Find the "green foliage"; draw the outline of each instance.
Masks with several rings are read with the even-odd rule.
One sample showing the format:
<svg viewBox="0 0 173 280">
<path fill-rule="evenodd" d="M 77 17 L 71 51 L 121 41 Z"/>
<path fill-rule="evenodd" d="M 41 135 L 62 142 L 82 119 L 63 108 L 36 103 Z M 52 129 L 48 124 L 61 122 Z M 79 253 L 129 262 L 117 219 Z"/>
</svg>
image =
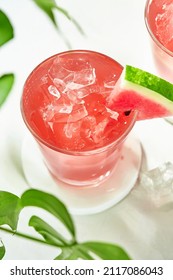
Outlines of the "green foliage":
<svg viewBox="0 0 173 280">
<path fill-rule="evenodd" d="M 109 260 L 126 260 L 130 259 L 127 253 L 123 249 L 118 246 L 114 244 L 99 242 L 93 242 L 77 243 L 75 235 L 75 230 L 72 218 L 64 204 L 60 200 L 54 196 L 48 193 L 34 189 L 30 189 L 23 193 L 24 194 L 20 198 L 15 195 L 8 192 L 0 191 L 0 225 L 9 225 L 12 230 L 7 229 L 3 227 L 0 227 L 0 230 L 6 231 L 25 238 L 38 242 L 57 247 L 58 251 L 61 250 L 54 260 L 77 260 L 75 259 L 93 260 L 93 254 L 99 258 Z M 39 239 L 35 237 L 17 232 L 17 227 L 19 216 L 22 209 L 29 206 L 38 207 L 48 212 L 54 216 L 57 220 L 63 224 L 66 229 L 71 235 L 71 240 L 69 240 L 62 235 L 56 227 L 56 229 L 52 226 L 42 219 L 36 216 L 32 216 L 29 221 L 29 226 L 32 226 L 41 237 L 43 239 Z M 5 253 L 5 248 L 3 244 L 0 248 L 0 259 L 2 259 Z"/>
<path fill-rule="evenodd" d="M 12 230 L 16 230 L 19 216 L 21 209 L 20 203 L 20 199 L 15 195 L 8 192 L 2 191 L 0 191 L 0 225 L 7 224 L 5 225 L 9 225 Z"/>
<path fill-rule="evenodd" d="M 75 237 L 75 232 L 73 222 L 66 208 L 62 202 L 54 196 L 45 192 L 40 191 L 35 189 L 30 189 L 23 194 L 21 198 L 22 205 L 23 207 L 30 206 L 35 206 L 43 209 L 47 211 L 53 215 L 63 223 L 72 235 L 73 236 Z"/>
<path fill-rule="evenodd" d="M 42 11 L 47 14 L 47 15 L 53 23 L 56 27 L 57 25 L 53 11 L 53 10 L 56 6 L 56 2 L 53 0 L 33 0 Z"/>
<path fill-rule="evenodd" d="M 13 38 L 14 34 L 12 25 L 11 25 L 10 21 L 6 15 L 1 9 L 0 11 L 0 47 L 6 43 Z"/>
<path fill-rule="evenodd" d="M 14 74 L 8 73 L 10 74 L 6 74 L 0 77 L 0 105 L 1 107 L 3 103 L 4 103 L 10 92 L 14 83 Z"/>
<path fill-rule="evenodd" d="M 44 239 L 48 244 L 50 244 L 58 246 L 65 246 L 68 242 L 64 237 L 47 223 L 43 220 L 40 218 L 36 216 L 32 216 L 29 222 L 29 226 L 32 226 Z"/>
<path fill-rule="evenodd" d="M 79 23 L 70 15 L 68 11 L 61 7 L 57 5 L 55 0 L 33 0 L 36 5 L 47 15 L 57 29 L 61 37 L 64 41 L 68 48 L 71 49 L 71 45 L 66 36 L 60 29 L 60 27 L 57 20 L 55 16 L 55 12 L 56 10 L 62 14 L 71 22 L 72 22 L 81 34 L 84 35 L 84 33 Z"/>
<path fill-rule="evenodd" d="M 93 253 L 102 259 L 111 260 L 126 260 L 130 259 L 130 258 L 126 252 L 119 246 L 112 244 L 108 243 L 96 242 L 88 242 L 81 244 L 82 248 L 88 252 L 92 252 Z"/>
<path fill-rule="evenodd" d="M 12 39 L 14 35 L 13 27 L 10 22 L 10 21 L 6 15 L 1 9 L 0 12 L 0 47 L 5 44 L 10 40 Z M 6 74 L 0 77 L 0 107 L 3 104 L 10 92 L 14 82 L 14 75 L 10 73 L 8 74 Z"/>
<path fill-rule="evenodd" d="M 81 245 L 79 244 L 75 245 L 74 246 L 61 248 L 61 253 L 54 259 L 57 260 L 74 260 L 78 259 L 89 260 L 93 260 L 93 257 L 84 250 L 83 249 Z"/>
<path fill-rule="evenodd" d="M 55 0 L 33 0 L 42 11 L 47 14 L 47 15 L 56 27 L 58 28 L 57 19 L 56 21 L 54 11 L 57 10 L 61 13 L 69 20 L 74 24 L 81 34 L 85 34 L 84 33 L 81 27 L 77 22 L 68 12 L 68 11 L 61 7 L 57 5 Z"/>
<path fill-rule="evenodd" d="M 5 254 L 5 248 L 1 240 L 0 242 L 0 260 L 3 259 L 3 258 Z"/>
</svg>

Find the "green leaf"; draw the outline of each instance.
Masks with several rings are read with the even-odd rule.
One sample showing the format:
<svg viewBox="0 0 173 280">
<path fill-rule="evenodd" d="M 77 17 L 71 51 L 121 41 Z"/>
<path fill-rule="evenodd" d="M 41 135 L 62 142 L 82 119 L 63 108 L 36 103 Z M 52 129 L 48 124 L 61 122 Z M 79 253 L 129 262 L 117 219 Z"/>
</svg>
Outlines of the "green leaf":
<svg viewBox="0 0 173 280">
<path fill-rule="evenodd" d="M 53 0 L 33 0 L 42 11 L 45 12 L 50 19 L 57 28 L 57 25 L 54 14 L 53 13 L 53 8 L 57 7 L 56 6 L 56 2 Z"/>
<path fill-rule="evenodd" d="M 0 241 L 0 260 L 2 260 L 5 254 L 5 248 L 1 240 Z"/>
<path fill-rule="evenodd" d="M 80 258 L 86 260 L 93 260 L 93 257 L 84 249 L 83 249 L 82 245 L 81 247 L 79 243 L 77 246 L 78 253 Z"/>
<path fill-rule="evenodd" d="M 100 258 L 106 260 L 129 260 L 130 258 L 126 252 L 120 247 L 116 245 L 108 243 L 98 242 L 86 242 L 84 243 L 78 244 L 69 248 L 69 247 L 60 248 L 62 249 L 62 250 L 60 254 L 54 259 L 59 260 L 74 260 L 78 259 L 89 260 L 93 260 L 93 258 L 90 253 L 93 253 Z"/>
<path fill-rule="evenodd" d="M 87 252 L 83 250 L 84 249 L 79 246 L 81 245 L 73 245 L 75 246 L 67 247 L 62 247 L 61 249 L 61 253 L 54 259 L 57 260 L 75 260 L 79 259 L 88 260 L 93 260 L 93 259 Z"/>
<path fill-rule="evenodd" d="M 0 191 L 0 225 L 5 225 L 3 224 L 9 225 L 12 230 L 16 230 L 20 212 L 22 208 L 21 209 L 20 203 L 20 199 L 15 195 L 8 192 L 2 191 Z"/>
<path fill-rule="evenodd" d="M 6 74 L 0 77 L 0 107 L 3 104 L 10 92 L 14 82 L 14 74 L 9 73 L 11 74 Z"/>
<path fill-rule="evenodd" d="M 116 245 L 108 243 L 98 242 L 86 242 L 79 245 L 88 253 L 92 252 L 102 259 L 107 260 L 129 260 L 130 258 L 126 252 L 120 247 Z"/>
<path fill-rule="evenodd" d="M 61 248 L 61 253 L 54 259 L 57 260 L 68 260 L 70 256 L 71 256 L 73 252 L 73 248 L 71 247 L 63 247 L 65 248 Z"/>
<path fill-rule="evenodd" d="M 29 222 L 29 226 L 35 227 L 34 228 L 39 234 L 43 236 L 43 237 L 47 243 L 52 244 L 59 246 L 64 246 L 68 244 L 68 240 L 67 242 L 60 233 L 59 233 L 53 228 L 43 220 L 40 218 L 36 216 L 32 216 Z"/>
<path fill-rule="evenodd" d="M 80 25 L 68 12 L 68 11 L 61 7 L 57 5 L 54 7 L 60 12 L 69 20 L 73 23 L 81 34 L 84 35 L 84 32 Z"/>
<path fill-rule="evenodd" d="M 23 207 L 28 206 L 34 206 L 39 207 L 47 211 L 52 214 L 62 222 L 69 231 L 74 239 L 75 239 L 75 231 L 72 219 L 64 204 L 57 198 L 54 196 L 48 193 L 34 189 L 30 189 L 23 194 L 21 198 L 22 204 Z"/>
<path fill-rule="evenodd" d="M 2 10 L 0 10 L 0 46 L 1 46 L 7 42 L 11 39 L 12 39 L 14 35 L 13 32 L 13 28 L 8 18 Z"/>
<path fill-rule="evenodd" d="M 68 13 L 68 11 L 61 7 L 57 5 L 55 0 L 33 0 L 37 5 L 38 6 L 46 13 L 56 27 L 57 27 L 57 23 L 54 15 L 53 10 L 56 9 L 61 13 L 69 20 L 74 24 L 80 33 L 84 35 L 84 33 L 81 27 L 77 21 Z"/>
</svg>

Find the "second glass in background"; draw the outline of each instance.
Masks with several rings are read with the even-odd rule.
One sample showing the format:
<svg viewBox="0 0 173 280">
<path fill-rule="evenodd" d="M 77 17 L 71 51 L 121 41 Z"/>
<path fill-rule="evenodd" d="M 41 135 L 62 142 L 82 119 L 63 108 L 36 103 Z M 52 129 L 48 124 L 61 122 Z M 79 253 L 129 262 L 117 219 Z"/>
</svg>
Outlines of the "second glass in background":
<svg viewBox="0 0 173 280">
<path fill-rule="evenodd" d="M 172 83 L 173 83 L 173 0 L 147 0 L 145 10 L 145 20 L 146 26 L 150 36 L 151 47 L 156 70 L 159 76 Z M 165 119 L 173 123 L 173 117 L 167 118 Z"/>
</svg>

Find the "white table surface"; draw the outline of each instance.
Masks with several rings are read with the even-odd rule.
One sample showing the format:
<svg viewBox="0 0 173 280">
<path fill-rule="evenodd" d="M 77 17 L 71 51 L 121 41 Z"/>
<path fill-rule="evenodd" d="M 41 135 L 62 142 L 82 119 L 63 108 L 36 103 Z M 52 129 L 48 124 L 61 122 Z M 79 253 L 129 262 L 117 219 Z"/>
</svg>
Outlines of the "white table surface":
<svg viewBox="0 0 173 280">
<path fill-rule="evenodd" d="M 28 74 L 39 62 L 56 53 L 67 50 L 66 46 L 56 30 L 48 19 L 34 4 L 31 0 L 0 0 L 0 7 L 10 18 L 15 28 L 15 38 L 0 49 L 0 75 L 7 72 L 14 72 L 16 76 L 14 87 L 6 103 L 0 110 L 0 189 L 8 191 L 21 195 L 28 187 L 22 172 L 21 159 L 21 149 L 24 138 L 28 132 L 22 120 L 20 112 L 20 99 L 24 82 Z M 62 29 L 71 43 L 73 49 L 89 49 L 104 53 L 119 61 L 122 65 L 130 64 L 150 71 L 155 72 L 151 56 L 149 43 L 144 21 L 144 12 L 145 0 L 70 0 L 61 0 L 57 3 L 67 9 L 78 21 L 84 29 L 86 36 L 80 35 L 74 26 L 57 13 L 57 18 Z M 146 197 L 139 193 L 135 196 L 133 191 L 122 201 L 110 209 L 99 214 L 73 217 L 77 231 L 77 237 L 79 241 L 99 240 L 120 244 L 126 249 L 133 259 L 173 259 L 173 206 L 168 209 L 159 209 L 150 204 Z M 157 166 L 167 161 L 173 162 L 173 151 L 172 147 L 173 137 L 173 126 L 161 119 L 138 122 L 134 127 L 134 131 L 143 145 L 149 169 Z M 0 236 L 5 244 L 7 253 L 4 259 L 37 259 L 53 259 L 56 255 L 56 249 L 31 242 L 0 232 Z M 35 210 L 31 209 L 22 211 L 19 227 L 22 232 L 27 230 L 26 218 Z M 35 233 L 30 228 L 30 233 Z"/>
</svg>

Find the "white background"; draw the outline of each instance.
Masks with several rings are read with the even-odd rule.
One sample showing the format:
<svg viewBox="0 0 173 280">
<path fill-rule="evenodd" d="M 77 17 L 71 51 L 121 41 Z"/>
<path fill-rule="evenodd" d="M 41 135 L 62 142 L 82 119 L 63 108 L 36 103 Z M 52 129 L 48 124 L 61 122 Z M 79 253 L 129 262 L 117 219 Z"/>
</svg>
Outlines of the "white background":
<svg viewBox="0 0 173 280">
<path fill-rule="evenodd" d="M 0 7 L 9 17 L 15 29 L 15 38 L 0 49 L 0 75 L 13 71 L 16 75 L 15 84 L 6 104 L 0 109 L 0 189 L 10 191 L 20 196 L 28 187 L 22 172 L 21 159 L 21 149 L 24 137 L 27 132 L 20 113 L 20 100 L 25 79 L 34 67 L 43 60 L 56 53 L 67 50 L 67 48 L 59 34 L 47 17 L 35 5 L 31 0 L 0 0 Z M 68 10 L 84 29 L 86 36 L 82 36 L 71 23 L 58 13 L 56 15 L 62 30 L 71 43 L 73 49 L 89 49 L 104 53 L 119 61 L 122 65 L 129 64 L 139 67 L 154 73 L 155 71 L 152 61 L 148 37 L 144 21 L 144 12 L 145 0 L 60 0 L 56 2 Z M 78 241 L 97 240 L 116 243 L 122 245 L 129 253 L 133 259 L 173 259 L 173 253 L 172 247 L 173 241 L 173 207 L 159 209 L 152 205 L 148 199 L 139 192 L 136 196 L 133 192 L 121 202 L 112 208 L 100 214 L 84 216 L 74 216 Z M 138 136 L 143 146 L 147 160 L 149 169 L 157 166 L 166 161 L 173 161 L 173 152 L 172 148 L 173 136 L 173 127 L 164 120 L 158 119 L 140 122 L 135 125 L 134 131 Z M 40 245 L 0 232 L 0 236 L 5 244 L 7 252 L 4 259 L 37 259 L 53 259 L 57 254 L 56 249 Z M 34 234 L 31 229 L 27 229 L 26 219 L 30 214 L 24 210 L 19 227 L 21 231 L 29 231 Z"/>
</svg>

